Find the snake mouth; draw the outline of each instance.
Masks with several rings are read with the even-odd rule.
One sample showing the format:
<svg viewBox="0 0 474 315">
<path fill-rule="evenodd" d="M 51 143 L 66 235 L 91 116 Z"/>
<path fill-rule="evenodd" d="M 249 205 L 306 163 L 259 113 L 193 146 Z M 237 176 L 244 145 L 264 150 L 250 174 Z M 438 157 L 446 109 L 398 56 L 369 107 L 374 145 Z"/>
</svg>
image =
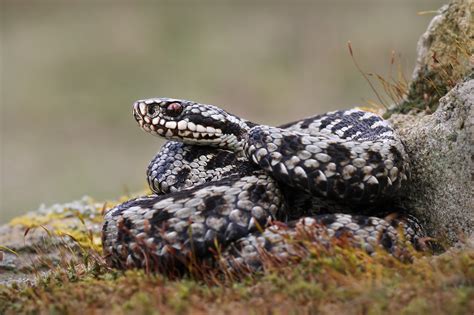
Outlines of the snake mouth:
<svg viewBox="0 0 474 315">
<path fill-rule="evenodd" d="M 164 137 L 170 139 L 197 140 L 212 140 L 217 139 L 222 136 L 222 132 L 220 129 L 216 129 L 212 127 L 206 127 L 182 120 L 177 122 L 173 121 L 166 121 L 163 119 L 154 119 L 148 123 L 146 118 L 142 120 L 138 120 L 140 127 L 145 131 L 154 135 Z"/>
<path fill-rule="evenodd" d="M 194 142 L 201 140 L 207 143 L 211 140 L 219 139 L 223 134 L 221 129 L 194 123 L 190 121 L 186 118 L 178 120 L 173 120 L 179 117 L 165 117 L 162 115 L 158 115 L 154 117 L 155 113 L 150 110 L 154 104 L 147 104 L 141 101 L 136 101 L 133 106 L 133 114 L 135 119 L 143 130 L 151 134 L 169 139 L 175 139 Z M 177 102 L 171 103 L 172 104 L 178 104 Z"/>
</svg>

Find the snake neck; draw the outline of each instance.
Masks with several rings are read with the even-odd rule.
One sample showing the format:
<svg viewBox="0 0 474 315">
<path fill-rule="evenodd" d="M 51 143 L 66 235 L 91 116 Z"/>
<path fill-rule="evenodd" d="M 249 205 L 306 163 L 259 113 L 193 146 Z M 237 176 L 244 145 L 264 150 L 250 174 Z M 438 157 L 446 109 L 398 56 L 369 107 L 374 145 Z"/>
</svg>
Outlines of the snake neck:
<svg viewBox="0 0 474 315">
<path fill-rule="evenodd" d="M 247 142 L 250 129 L 257 125 L 257 124 L 235 116 L 231 114 L 226 113 L 226 121 L 221 128 L 222 132 L 221 141 L 217 145 L 219 148 L 235 152 L 238 157 L 242 157 L 245 156 L 244 151 L 245 143 Z"/>
</svg>

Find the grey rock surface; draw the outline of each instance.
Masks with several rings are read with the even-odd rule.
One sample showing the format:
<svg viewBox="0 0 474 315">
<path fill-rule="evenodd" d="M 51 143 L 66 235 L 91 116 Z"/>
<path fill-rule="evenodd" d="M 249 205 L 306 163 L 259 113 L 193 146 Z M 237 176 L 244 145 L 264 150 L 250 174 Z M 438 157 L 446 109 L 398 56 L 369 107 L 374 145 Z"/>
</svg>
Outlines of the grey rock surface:
<svg viewBox="0 0 474 315">
<path fill-rule="evenodd" d="M 392 114 L 390 119 L 404 140 L 411 162 L 411 179 L 405 193 L 404 206 L 420 218 L 426 227 L 430 235 L 449 244 L 470 238 L 474 235 L 473 169 L 474 101 L 474 47 L 472 43 L 474 36 L 474 22 L 471 17 L 474 7 L 472 0 L 454 0 L 441 8 L 428 25 L 426 32 L 421 35 L 417 47 L 417 60 L 409 90 L 405 100 L 391 111 L 406 114 Z"/>
<path fill-rule="evenodd" d="M 408 113 L 414 109 L 421 111 L 428 110 L 433 113 L 439 105 L 439 99 L 445 95 L 474 70 L 474 63 L 474 21 L 472 17 L 474 10 L 474 2 L 470 0 L 454 0 L 439 9 L 437 15 L 433 17 L 425 32 L 421 35 L 417 44 L 417 57 L 415 66 L 412 76 L 412 80 L 406 95 L 405 100 L 393 108 L 388 112 Z"/>
<path fill-rule="evenodd" d="M 449 65 L 450 70 L 447 74 L 461 78 L 469 73 L 469 50 L 473 50 L 471 41 L 474 34 L 474 22 L 471 17 L 474 11 L 474 2 L 471 0 L 455 0 L 448 4 L 443 6 L 438 10 L 438 14 L 433 17 L 426 30 L 420 37 L 417 44 L 417 58 L 412 77 L 413 82 L 423 81 L 428 72 L 433 72 L 437 77 L 442 76 L 448 70 L 439 68 Z M 446 83 L 442 77 L 439 83 Z M 431 79 L 437 81 L 436 77 Z"/>
<path fill-rule="evenodd" d="M 96 203 L 87 196 L 79 200 L 63 204 L 55 204 L 49 207 L 42 206 L 36 210 L 14 219 L 8 224 L 0 226 L 0 285 L 15 282 L 21 282 L 34 281 L 36 276 L 45 272 L 59 264 L 61 260 L 70 260 L 75 257 L 71 254 L 76 252 L 78 257 L 83 249 L 93 246 L 93 244 L 81 244 L 91 236 L 98 247 L 100 240 L 103 203 Z"/>
<path fill-rule="evenodd" d="M 474 168 L 473 164 L 474 130 L 474 80 L 472 76 L 459 84 L 440 100 L 440 104 L 436 112 L 431 115 L 411 115 L 393 114 L 390 120 L 400 134 L 404 142 L 410 158 L 411 168 L 411 176 L 404 201 L 404 206 L 420 218 L 428 230 L 431 236 L 453 243 L 460 239 L 470 237 L 474 232 L 474 211 L 473 186 Z"/>
</svg>

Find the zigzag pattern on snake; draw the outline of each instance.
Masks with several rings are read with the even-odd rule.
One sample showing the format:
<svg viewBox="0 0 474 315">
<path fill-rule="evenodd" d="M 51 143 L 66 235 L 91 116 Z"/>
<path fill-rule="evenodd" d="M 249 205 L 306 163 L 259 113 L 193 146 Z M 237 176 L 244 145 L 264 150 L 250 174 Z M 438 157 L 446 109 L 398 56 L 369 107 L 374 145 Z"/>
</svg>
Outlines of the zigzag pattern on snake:
<svg viewBox="0 0 474 315">
<path fill-rule="evenodd" d="M 130 200 L 106 212 L 103 230 L 103 244 L 105 256 L 111 265 L 120 268 L 150 268 L 157 271 L 185 268 L 190 259 L 213 260 L 217 251 L 228 268 L 241 264 L 259 269 L 262 249 L 277 255 L 287 256 L 291 246 L 285 242 L 284 235 L 292 235 L 299 227 L 322 232 L 316 241 L 323 241 L 342 235 L 349 235 L 355 246 L 361 246 L 370 253 L 380 246 L 396 256 L 400 247 L 409 242 L 416 244 L 423 234 L 415 219 L 405 214 L 385 220 L 380 218 L 391 213 L 386 204 L 394 204 L 408 176 L 408 163 L 403 144 L 386 121 L 372 113 L 359 110 L 336 111 L 275 127 L 256 124 L 233 115 L 217 107 L 184 100 L 164 98 L 155 98 L 134 102 L 132 113 L 142 129 L 148 133 L 168 139 L 149 165 L 147 172 L 148 183 L 154 194 Z M 288 223 L 285 229 L 273 224 L 276 220 Z"/>
</svg>

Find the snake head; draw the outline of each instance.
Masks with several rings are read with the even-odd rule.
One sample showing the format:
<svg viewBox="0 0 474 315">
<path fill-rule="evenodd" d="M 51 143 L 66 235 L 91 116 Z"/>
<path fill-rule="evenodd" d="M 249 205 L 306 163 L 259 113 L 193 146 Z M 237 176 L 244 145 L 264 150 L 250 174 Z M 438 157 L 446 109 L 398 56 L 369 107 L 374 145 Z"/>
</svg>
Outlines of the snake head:
<svg viewBox="0 0 474 315">
<path fill-rule="evenodd" d="M 140 127 L 145 131 L 154 135 L 163 137 L 167 139 L 195 145 L 203 145 L 219 147 L 235 151 L 241 151 L 243 146 L 243 140 L 252 124 L 247 121 L 234 116 L 215 106 L 202 104 L 190 101 L 168 98 L 153 98 L 136 101 L 133 105 L 133 114 Z"/>
</svg>

